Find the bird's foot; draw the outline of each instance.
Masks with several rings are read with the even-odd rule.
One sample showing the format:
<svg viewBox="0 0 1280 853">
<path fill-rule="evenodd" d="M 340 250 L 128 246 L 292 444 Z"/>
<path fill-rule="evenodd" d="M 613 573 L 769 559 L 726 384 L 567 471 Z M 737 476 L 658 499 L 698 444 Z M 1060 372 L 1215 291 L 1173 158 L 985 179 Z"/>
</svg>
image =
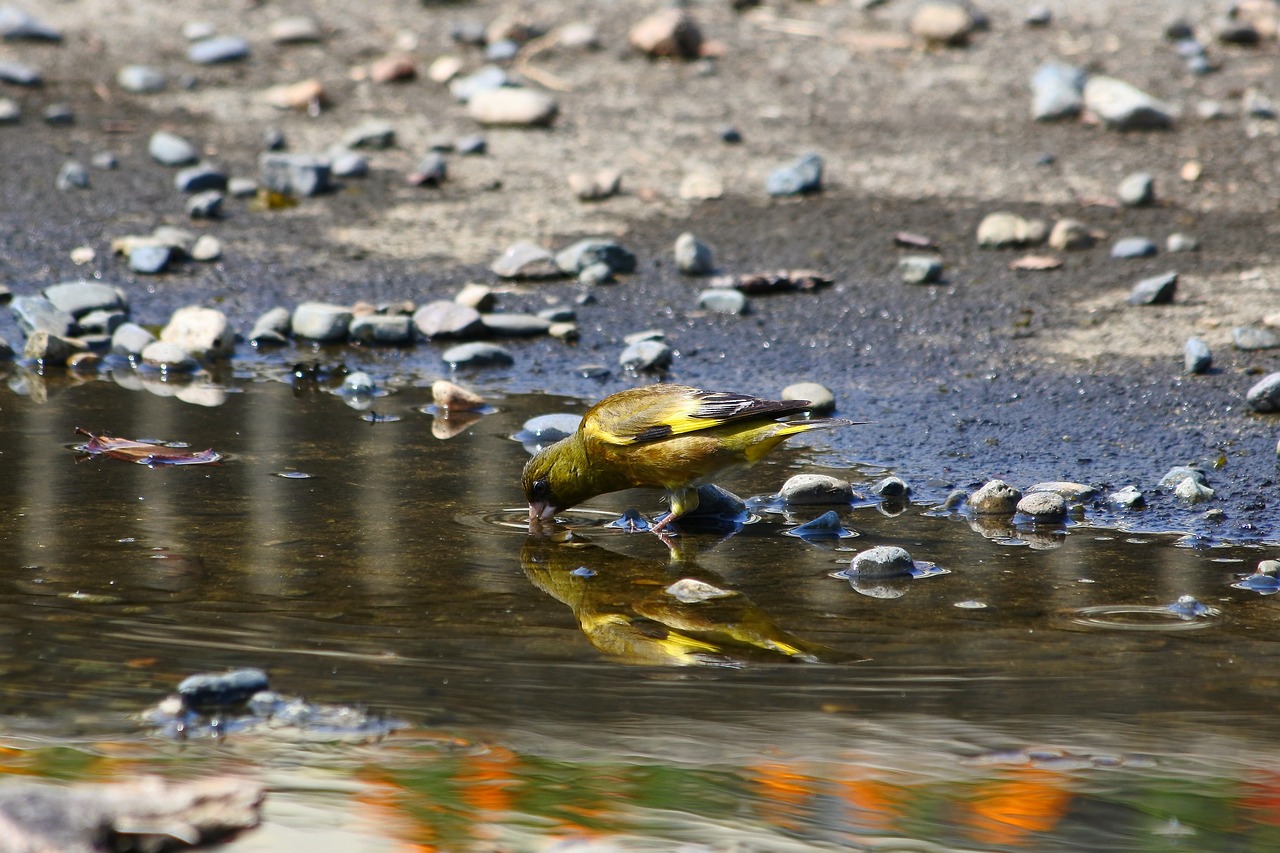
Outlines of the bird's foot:
<svg viewBox="0 0 1280 853">
<path fill-rule="evenodd" d="M 651 523 L 634 508 L 629 508 L 618 518 L 605 526 L 610 528 L 621 529 L 627 532 L 646 532 L 652 529 L 656 530 Z"/>
</svg>

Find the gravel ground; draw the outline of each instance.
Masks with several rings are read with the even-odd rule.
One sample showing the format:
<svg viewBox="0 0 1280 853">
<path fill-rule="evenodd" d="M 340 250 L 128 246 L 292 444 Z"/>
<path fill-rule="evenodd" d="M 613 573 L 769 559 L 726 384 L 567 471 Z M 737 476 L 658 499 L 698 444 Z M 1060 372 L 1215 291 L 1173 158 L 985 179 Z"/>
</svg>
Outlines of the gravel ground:
<svg viewBox="0 0 1280 853">
<path fill-rule="evenodd" d="M 1093 1 L 1056 5 L 1048 28 L 1026 27 L 1024 3 L 983 1 L 991 26 L 961 48 L 925 49 L 905 36 L 914 4 L 892 0 L 866 13 L 850 2 L 770 2 L 740 13 L 727 2 L 691 2 L 687 8 L 723 53 L 717 60 L 650 61 L 627 46 L 626 30 L 660 3 L 599 2 L 238 2 L 220 5 L 107 0 L 18 0 L 17 5 L 64 32 L 62 43 L 0 42 L 0 56 L 41 70 L 42 88 L 0 87 L 23 107 L 22 121 L 0 128 L 0 281 L 20 295 L 72 277 L 97 276 L 125 287 L 140 323 L 163 323 L 174 308 L 194 302 L 220 307 L 243 333 L 265 308 L 312 298 L 342 302 L 448 298 L 466 281 L 496 282 L 487 265 L 517 238 L 558 247 L 584 235 L 614 235 L 641 258 L 640 270 L 579 308 L 582 342 L 517 341 L 515 370 L 472 379 L 492 389 L 541 390 L 592 398 L 627 385 L 625 376 L 599 382 L 574 371 L 581 364 L 615 365 L 625 334 L 660 326 L 679 352 L 672 379 L 769 395 L 796 380 L 817 380 L 834 389 L 842 412 L 874 423 L 830 435 L 840 459 L 890 466 L 930 498 L 998 475 L 1020 486 L 1055 478 L 1150 489 L 1173 464 L 1226 459 L 1209 477 L 1218 492 L 1213 504 L 1153 511 L 1142 523 L 1236 540 L 1277 539 L 1270 502 L 1280 422 L 1248 411 L 1244 393 L 1260 376 L 1280 369 L 1280 350 L 1236 351 L 1230 331 L 1279 311 L 1277 121 L 1243 116 L 1243 95 L 1253 87 L 1276 98 L 1280 50 L 1273 39 L 1251 48 L 1219 44 L 1210 35 L 1226 5 Z M 512 14 L 549 29 L 584 20 L 599 28 L 601 50 L 538 49 L 520 66 L 558 98 L 561 115 L 550 129 L 487 129 L 488 155 L 450 158 L 450 178 L 441 188 L 410 187 L 404 180 L 435 138 L 479 131 L 460 104 L 423 72 L 439 55 L 456 54 L 470 71 L 484 64 L 479 49 L 452 42 L 452 27 Z M 221 221 L 190 223 L 168 169 L 147 156 L 149 134 L 163 127 L 185 135 L 234 175 L 253 176 L 267 129 L 282 131 L 292 152 L 321 152 L 366 117 L 392 121 L 398 145 L 370 153 L 373 174 L 289 209 L 263 212 L 230 198 Z M 1172 131 L 1118 133 L 1084 120 L 1037 124 L 1029 118 L 1031 73 L 1052 58 L 1118 77 L 1173 105 L 1182 114 Z M 816 267 L 837 282 L 825 291 L 753 298 L 746 317 L 707 315 L 695 306 L 704 283 L 678 275 L 669 247 L 687 229 L 710 244 L 724 273 Z M 1060 271 L 1014 273 L 1007 265 L 1023 251 L 977 249 L 974 234 L 984 214 L 997 210 L 1082 220 L 1102 236 L 1094 249 L 1064 253 Z M 218 264 L 185 263 L 157 277 L 136 276 L 108 249 L 112 239 L 165 223 L 217 234 L 226 250 Z M 904 229 L 936 239 L 946 268 L 944 283 L 920 287 L 899 281 L 893 234 Z M 198 19 L 251 42 L 251 58 L 215 67 L 188 63 L 182 27 Z M 769 199 L 763 181 L 774 167 L 809 151 L 826 159 L 824 192 L 800 199 Z M 1164 34 L 1164 25 L 1181 12 L 1195 26 L 1219 70 L 1192 76 Z M 276 110 L 261 98 L 267 87 L 309 78 L 322 81 L 328 104 L 318 115 Z M 510 287 L 500 300 L 507 311 L 574 301 L 586 288 L 568 281 Z M 600 203 L 579 203 L 566 186 L 568 172 L 622 169 L 623 193 Z M 110 150 L 120 158 L 116 171 L 91 169 L 91 189 L 56 191 L 53 182 L 63 162 Z M 1138 279 L 1172 270 L 1181 274 L 1174 304 L 1135 308 L 1124 301 Z M 272 20 L 310 14 L 326 34 L 321 44 L 277 45 L 267 35 Z M 1133 209 L 1111 205 L 1121 178 L 1140 169 L 1156 176 L 1157 204 Z M 361 77 L 371 62 L 394 52 L 413 58 L 420 77 L 404 84 L 375 84 Z M 119 67 L 152 64 L 171 78 L 165 93 L 126 93 L 114 82 Z M 689 172 L 714 172 L 726 189 L 717 201 L 684 201 L 677 190 Z M 1204 376 L 1182 376 L 1182 346 L 1192 334 L 1212 346 L 1216 368 Z M 1114 261 L 1107 251 L 1114 238 L 1147 235 L 1163 248 L 1153 259 Z M 398 355 L 407 368 L 439 370 L 439 345 Z M 1200 252 L 1165 254 L 1164 239 L 1176 230 L 1197 236 Z M 40 117 L 55 102 L 71 106 L 74 124 L 52 127 Z M 742 131 L 742 144 L 724 144 L 718 133 L 728 123 Z M 1225 117 L 1204 121 L 1197 104 L 1219 102 Z M 70 251 L 93 246 L 96 259 L 77 267 Z M 1180 176 L 1188 160 L 1202 166 L 1197 181 Z M 21 340 L 6 317 L 0 335 Z"/>
</svg>

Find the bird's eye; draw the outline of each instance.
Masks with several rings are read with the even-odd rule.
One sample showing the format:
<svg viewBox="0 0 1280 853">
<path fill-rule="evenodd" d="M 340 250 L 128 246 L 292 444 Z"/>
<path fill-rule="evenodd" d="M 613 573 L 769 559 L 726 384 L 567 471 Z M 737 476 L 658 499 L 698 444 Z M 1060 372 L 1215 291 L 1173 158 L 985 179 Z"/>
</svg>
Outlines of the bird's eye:
<svg viewBox="0 0 1280 853">
<path fill-rule="evenodd" d="M 542 502 L 549 501 L 551 496 L 551 489 L 547 478 L 539 478 L 532 482 L 530 490 L 530 495 L 533 500 Z"/>
</svg>

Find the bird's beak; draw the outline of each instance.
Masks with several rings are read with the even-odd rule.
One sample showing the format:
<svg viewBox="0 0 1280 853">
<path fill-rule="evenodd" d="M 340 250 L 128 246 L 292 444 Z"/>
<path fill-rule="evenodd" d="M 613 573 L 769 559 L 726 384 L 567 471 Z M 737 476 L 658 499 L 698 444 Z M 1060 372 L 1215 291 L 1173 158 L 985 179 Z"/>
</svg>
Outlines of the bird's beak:
<svg viewBox="0 0 1280 853">
<path fill-rule="evenodd" d="M 529 513 L 530 526 L 532 527 L 546 521 L 554 519 L 555 507 L 547 503 L 537 502 L 530 504 Z"/>
</svg>

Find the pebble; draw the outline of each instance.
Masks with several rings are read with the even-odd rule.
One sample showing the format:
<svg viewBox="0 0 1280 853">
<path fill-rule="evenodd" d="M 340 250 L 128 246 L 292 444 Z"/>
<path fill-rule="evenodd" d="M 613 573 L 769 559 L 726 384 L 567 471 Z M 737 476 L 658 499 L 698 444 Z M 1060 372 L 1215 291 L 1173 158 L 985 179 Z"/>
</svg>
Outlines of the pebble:
<svg viewBox="0 0 1280 853">
<path fill-rule="evenodd" d="M 282 345 L 287 343 L 289 334 L 291 330 L 291 319 L 289 310 L 281 305 L 270 309 L 259 317 L 255 322 L 247 339 L 255 346 L 270 345 Z"/>
<path fill-rule="evenodd" d="M 977 230 L 977 242 L 981 248 L 1002 248 L 1028 245 L 1043 242 L 1047 233 L 1047 225 L 1043 220 L 1026 218 L 1012 212 L 996 212 L 985 215 Z"/>
<path fill-rule="evenodd" d="M 695 276 L 708 274 L 714 271 L 713 253 L 710 247 L 690 232 L 684 232 L 677 237 L 674 246 L 674 254 L 677 267 L 682 274 Z"/>
<path fill-rule="evenodd" d="M 268 39 L 277 44 L 298 44 L 320 42 L 323 38 L 323 34 L 319 25 L 313 18 L 303 15 L 292 15 L 272 21 L 267 28 Z"/>
<path fill-rule="evenodd" d="M 34 17 L 16 6 L 7 5 L 0 7 L 0 38 L 9 41 L 27 40 L 59 42 L 63 39 L 60 31 Z"/>
<path fill-rule="evenodd" d="M 475 411 L 486 407 L 485 399 L 478 394 L 449 381 L 441 379 L 434 382 L 431 387 L 433 403 L 440 408 L 451 411 Z"/>
<path fill-rule="evenodd" d="M 342 133 L 341 147 L 353 149 L 372 149 L 381 150 L 388 149 L 394 146 L 396 141 L 396 132 L 394 127 L 390 122 L 379 119 L 368 119 Z"/>
<path fill-rule="evenodd" d="M 0 64 L 0 81 L 20 86 L 35 87 L 42 85 L 43 79 L 39 71 L 29 66 L 19 62 L 10 60 L 2 60 Z"/>
<path fill-rule="evenodd" d="M 982 515 L 993 514 L 1012 514 L 1016 511 L 1018 501 L 1022 498 L 1022 494 L 1015 488 L 1002 480 L 996 479 L 988 482 L 968 498 L 968 505 L 974 513 Z"/>
<path fill-rule="evenodd" d="M 749 309 L 749 303 L 747 297 L 739 291 L 730 289 L 707 289 L 699 293 L 697 304 L 700 309 L 720 314 L 741 315 L 748 313 Z"/>
<path fill-rule="evenodd" d="M 835 409 L 835 399 L 833 393 L 826 386 L 813 382 L 802 382 L 792 384 L 781 390 L 781 400 L 804 400 L 809 402 L 808 410 L 809 414 L 823 416 L 831 414 Z"/>
<path fill-rule="evenodd" d="M 40 293 L 53 307 L 78 319 L 94 311 L 127 312 L 129 308 L 124 292 L 119 287 L 96 281 L 81 280 L 63 282 L 44 288 Z"/>
<path fill-rule="evenodd" d="M 458 291 L 453 300 L 457 304 L 473 308 L 480 312 L 492 311 L 496 304 L 497 300 L 492 288 L 476 282 L 469 282 Z"/>
<path fill-rule="evenodd" d="M 352 341 L 368 345 L 403 345 L 412 343 L 414 325 L 411 317 L 401 314 L 386 315 L 382 314 L 374 314 L 353 318 L 349 328 L 349 336 Z"/>
<path fill-rule="evenodd" d="M 235 345 L 235 334 L 225 314 L 216 309 L 199 306 L 186 306 L 175 311 L 168 323 L 161 331 L 159 341 L 177 344 L 196 358 L 217 358 L 231 355 Z"/>
<path fill-rule="evenodd" d="M 946 46 L 960 46 L 965 45 L 974 29 L 974 20 L 969 11 L 958 2 L 938 2 L 938 0 L 927 0 L 917 7 L 909 20 L 908 27 L 911 34 L 924 41 L 927 45 Z"/>
<path fill-rule="evenodd" d="M 193 195 L 187 200 L 186 211 L 191 218 L 205 220 L 218 218 L 221 214 L 221 207 L 224 200 L 224 194 L 217 190 L 207 190 Z"/>
<path fill-rule="evenodd" d="M 1280 411 L 1280 371 L 1268 375 L 1253 385 L 1247 392 L 1246 400 L 1251 409 L 1260 413 L 1271 413 Z"/>
<path fill-rule="evenodd" d="M 181 192 L 190 193 L 212 190 L 225 190 L 227 186 L 227 176 L 221 168 L 208 162 L 204 162 L 180 170 L 175 174 L 174 183 L 176 189 Z"/>
<path fill-rule="evenodd" d="M 453 368 L 478 368 L 508 366 L 514 364 L 515 359 L 510 351 L 500 346 L 482 342 L 471 342 L 457 345 L 449 348 L 442 355 L 442 359 Z"/>
<path fill-rule="evenodd" d="M 106 171 L 118 169 L 119 163 L 117 156 L 112 151 L 103 151 L 94 154 L 91 158 L 91 165 L 95 168 Z"/>
<path fill-rule="evenodd" d="M 52 365 L 65 365 L 68 359 L 79 352 L 85 351 L 87 348 L 73 340 L 41 330 L 34 332 L 25 339 L 22 358 Z"/>
<path fill-rule="evenodd" d="M 537 316 L 550 322 L 571 322 L 576 320 L 576 311 L 573 307 L 565 305 L 552 306 L 537 312 Z"/>
<path fill-rule="evenodd" d="M 891 578 L 911 575 L 915 568 L 915 563 L 908 551 L 898 546 L 876 546 L 856 554 L 852 559 L 848 572 L 863 578 Z"/>
<path fill-rule="evenodd" d="M 607 263 L 597 262 L 588 265 L 579 273 L 577 278 L 578 282 L 589 287 L 614 283 L 617 282 L 611 267 Z"/>
<path fill-rule="evenodd" d="M 537 416 L 524 422 L 521 430 L 514 438 L 526 444 L 536 443 L 547 445 L 563 439 L 576 432 L 581 422 L 581 416 L 564 413 L 557 413 Z"/>
<path fill-rule="evenodd" d="M 1176 232 L 1169 235 L 1166 241 L 1166 249 L 1170 252 L 1190 252 L 1199 250 L 1199 241 L 1195 236 L 1186 234 L 1181 232 Z"/>
<path fill-rule="evenodd" d="M 200 20 L 192 20 L 183 24 L 181 31 L 182 37 L 189 42 L 199 41 L 211 38 L 216 35 L 217 30 L 215 26 L 212 22 Z"/>
<path fill-rule="evenodd" d="M 460 154 L 466 156 L 477 156 L 487 153 L 488 145 L 486 137 L 480 134 L 467 134 L 457 139 L 454 144 L 455 150 Z"/>
<path fill-rule="evenodd" d="M 1116 240 L 1111 249 L 1111 257 L 1117 259 L 1130 259 L 1154 256 L 1158 250 L 1156 244 L 1147 238 L 1139 237 L 1132 237 Z"/>
<path fill-rule="evenodd" d="M 506 72 L 498 66 L 488 65 L 469 75 L 462 77 L 453 77 L 449 85 L 451 95 L 459 102 L 467 103 L 477 95 L 483 92 L 499 89 L 510 85 L 510 80 Z"/>
<path fill-rule="evenodd" d="M 349 307 L 334 304 L 310 301 L 301 303 L 295 307 L 290 319 L 290 326 L 292 334 L 297 337 L 318 342 L 330 342 L 345 341 L 354 314 Z"/>
<path fill-rule="evenodd" d="M 141 274 L 158 274 L 166 268 L 173 256 L 173 250 L 170 246 L 157 244 L 144 244 L 135 246 L 128 254 L 128 262 L 131 270 Z"/>
<path fill-rule="evenodd" d="M 652 57 L 667 57 L 693 59 L 699 56 L 703 42 L 703 37 L 700 29 L 692 17 L 684 9 L 668 8 L 654 13 L 642 19 L 632 26 L 628 34 L 628 42 L 638 50 Z"/>
<path fill-rule="evenodd" d="M 847 538 L 854 534 L 842 525 L 839 514 L 833 510 L 829 510 L 816 518 L 785 531 L 786 535 L 798 537 L 804 539 Z"/>
<path fill-rule="evenodd" d="M 908 484 L 899 477 L 891 475 L 882 479 L 871 486 L 869 491 L 883 498 L 890 499 L 903 499 L 910 495 L 911 490 Z"/>
<path fill-rule="evenodd" d="M 250 45 L 245 39 L 235 36 L 216 36 L 198 41 L 191 44 L 188 50 L 188 60 L 193 63 L 201 65 L 217 64 L 241 60 L 247 58 L 250 53 Z"/>
<path fill-rule="evenodd" d="M 69 160 L 63 164 L 55 180 L 55 187 L 62 191 L 73 189 L 87 189 L 90 185 L 90 174 L 83 164 L 75 160 Z"/>
<path fill-rule="evenodd" d="M 189 676 L 179 683 L 177 690 L 185 706 L 196 710 L 208 708 L 232 706 L 243 704 L 255 694 L 269 689 L 268 677 L 264 671 L 254 668 L 243 668 L 221 673 L 206 673 Z"/>
<path fill-rule="evenodd" d="M 156 341 L 155 336 L 140 325 L 130 322 L 125 322 L 116 327 L 112 334 L 110 344 L 110 354 L 124 358 L 137 358 L 148 345 Z"/>
<path fill-rule="evenodd" d="M 258 184 L 255 179 L 244 177 L 233 177 L 229 179 L 227 189 L 230 196 L 237 198 L 247 198 L 256 195 L 258 188 Z"/>
<path fill-rule="evenodd" d="M 183 166 L 196 163 L 199 159 L 199 153 L 194 145 L 182 137 L 168 131 L 161 130 L 153 133 L 148 142 L 148 153 L 156 162 L 169 166 Z"/>
<path fill-rule="evenodd" d="M 1208 485 L 1207 477 L 1201 469 L 1191 466 L 1180 465 L 1172 468 L 1162 477 L 1156 488 L 1165 491 L 1171 491 L 1176 489 L 1178 485 L 1187 480 L 1191 480 L 1204 485 Z"/>
<path fill-rule="evenodd" d="M 1109 495 L 1108 499 L 1111 503 L 1126 509 L 1138 509 L 1145 505 L 1145 495 L 1133 485 L 1129 485 Z"/>
<path fill-rule="evenodd" d="M 318 109 L 325 103 L 325 92 L 323 83 L 314 77 L 290 83 L 285 83 L 270 87 L 261 93 L 263 101 L 274 108 L 282 110 L 308 110 Z M 283 136 L 277 132 L 268 131 L 268 150 L 278 150 L 285 147 Z"/>
<path fill-rule="evenodd" d="M 518 241 L 507 248 L 499 258 L 493 262 L 490 268 L 495 275 L 505 279 L 537 279 L 558 277 L 564 274 L 557 264 L 556 257 L 548 250 L 529 241 Z"/>
<path fill-rule="evenodd" d="M 376 83 L 383 84 L 395 82 L 403 82 L 415 79 L 418 72 L 416 63 L 410 58 L 406 56 L 387 56 L 372 63 L 369 69 L 369 79 Z"/>
<path fill-rule="evenodd" d="M 543 335 L 549 333 L 551 321 L 531 314 L 515 313 L 481 314 L 482 321 L 486 331 L 495 336 L 518 337 Z"/>
<path fill-rule="evenodd" d="M 74 265 L 81 266 L 92 263 L 96 258 L 97 254 L 95 249 L 90 246 L 79 246 L 74 248 L 67 254 Z M 0 302 L 7 301 L 4 294 L 0 294 Z"/>
<path fill-rule="evenodd" d="M 622 172 L 615 169 L 603 169 L 592 175 L 579 172 L 569 173 L 567 182 L 572 193 L 581 201 L 595 201 L 602 200 L 617 194 L 621 188 Z"/>
<path fill-rule="evenodd" d="M 636 256 L 614 240 L 594 238 L 588 238 L 578 241 L 563 249 L 555 255 L 555 262 L 560 271 L 567 275 L 576 275 L 592 264 L 605 263 L 614 274 L 629 274 L 635 271 L 637 264 Z"/>
<path fill-rule="evenodd" d="M 405 178 L 410 185 L 422 187 L 438 187 L 443 184 L 447 176 L 447 161 L 439 151 L 430 151 L 419 160 L 414 170 Z"/>
<path fill-rule="evenodd" d="M 1177 272 L 1169 272 L 1164 274 L 1140 280 L 1132 289 L 1127 299 L 1129 305 L 1150 305 L 1171 303 L 1174 299 L 1178 277 Z"/>
<path fill-rule="evenodd" d="M 680 198 L 690 201 L 701 201 L 719 199 L 724 195 L 725 190 L 724 183 L 720 176 L 709 170 L 698 169 L 685 174 L 682 178 L 677 192 Z"/>
<path fill-rule="evenodd" d="M 1261 42 L 1261 36 L 1256 27 L 1250 21 L 1230 17 L 1217 20 L 1214 28 L 1216 37 L 1220 42 L 1242 46 L 1255 46 Z"/>
<path fill-rule="evenodd" d="M 619 364 L 625 369 L 637 372 L 662 371 L 671 365 L 674 355 L 673 349 L 663 342 L 654 340 L 643 340 L 628 345 L 619 356 Z"/>
<path fill-rule="evenodd" d="M 823 158 L 816 154 L 811 153 L 802 156 L 791 162 L 775 169 L 769 175 L 766 181 L 766 190 L 770 196 L 785 196 L 816 192 L 821 189 L 822 175 L 824 164 Z"/>
<path fill-rule="evenodd" d="M 197 360 L 176 343 L 164 341 L 156 341 L 147 345 L 140 354 L 141 364 L 148 368 L 169 373 L 188 373 L 195 372 L 199 367 Z"/>
<path fill-rule="evenodd" d="M 1193 505 L 1207 501 L 1213 498 L 1215 492 L 1211 487 L 1192 478 L 1188 478 L 1179 482 L 1174 489 L 1174 495 L 1183 503 Z"/>
<path fill-rule="evenodd" d="M 268 190 L 289 195 L 313 196 L 332 189 L 330 161 L 313 155 L 270 152 L 263 152 L 259 157 L 259 167 L 262 183 Z"/>
<path fill-rule="evenodd" d="M 1245 91 L 1242 105 L 1245 115 L 1254 118 L 1273 120 L 1277 118 L 1277 109 L 1271 99 L 1260 90 L 1255 87 L 1251 87 Z"/>
<path fill-rule="evenodd" d="M 19 122 L 21 118 L 21 108 L 17 101 L 10 98 L 0 97 L 0 125 L 7 124 L 13 124 Z"/>
<path fill-rule="evenodd" d="M 905 283 L 914 284 L 925 284 L 938 282 L 942 279 L 943 263 L 936 257 L 924 255 L 909 255 L 899 258 L 897 264 L 899 275 Z"/>
<path fill-rule="evenodd" d="M 366 177 L 370 171 L 369 159 L 362 154 L 354 152 L 342 152 L 335 154 L 331 162 L 331 174 L 338 178 L 357 178 Z"/>
<path fill-rule="evenodd" d="M 74 112 L 69 105 L 62 103 L 55 103 L 47 106 L 43 113 L 43 117 L 46 124 L 53 126 L 67 126 L 74 124 L 75 118 Z"/>
<path fill-rule="evenodd" d="M 1052 22 L 1052 11 L 1048 6 L 1042 5 L 1035 5 L 1027 9 L 1024 14 L 1024 24 L 1029 27 L 1038 28 L 1048 27 Z"/>
<path fill-rule="evenodd" d="M 848 481 L 825 475 L 811 474 L 797 474 L 785 481 L 778 494 L 778 498 L 784 503 L 791 506 L 810 505 L 847 504 L 852 502 L 854 495 L 852 487 Z"/>
<path fill-rule="evenodd" d="M 599 49 L 601 45 L 599 31 L 593 24 L 586 22 L 572 22 L 559 27 L 555 34 L 557 46 L 569 50 L 589 51 Z"/>
<path fill-rule="evenodd" d="M 559 109 L 557 101 L 543 92 L 522 88 L 503 87 L 484 90 L 473 95 L 467 103 L 468 115 L 477 122 L 490 126 L 546 126 L 554 122 Z"/>
<path fill-rule="evenodd" d="M 1107 128 L 1118 130 L 1161 129 L 1172 127 L 1174 120 L 1173 108 L 1125 82 L 1109 76 L 1091 76 L 1084 85 L 1084 106 L 1100 119 Z"/>
<path fill-rule="evenodd" d="M 1236 348 L 1243 351 L 1251 351 L 1272 349 L 1280 347 L 1280 333 L 1270 328 L 1249 326 L 1247 327 L 1234 327 L 1232 331 L 1233 342 Z"/>
<path fill-rule="evenodd" d="M 130 92 L 141 94 L 149 94 L 163 91 L 167 85 L 167 77 L 163 72 L 153 67 L 141 65 L 130 65 L 121 68 L 117 73 L 116 80 L 118 85 L 123 89 Z"/>
<path fill-rule="evenodd" d="M 1190 337 L 1184 346 L 1184 371 L 1189 374 L 1203 374 L 1209 371 L 1212 365 L 1212 354 L 1208 344 L 1198 337 Z"/>
<path fill-rule="evenodd" d="M 1094 243 L 1094 238 L 1086 224 L 1078 220 L 1067 217 L 1056 222 L 1049 234 L 1048 243 L 1051 248 L 1062 251 L 1089 249 Z"/>
<path fill-rule="evenodd" d="M 1139 207 L 1151 205 L 1155 200 L 1154 177 L 1148 172 L 1138 172 L 1126 176 L 1121 182 L 1118 188 L 1118 196 L 1122 204 L 1129 207 Z"/>
<path fill-rule="evenodd" d="M 427 339 L 446 338 L 470 338 L 482 335 L 486 329 L 481 313 L 474 308 L 453 301 L 442 300 L 431 302 L 418 308 L 412 315 L 413 324 L 420 334 Z"/>
<path fill-rule="evenodd" d="M 1031 79 L 1032 99 L 1031 113 L 1034 120 L 1045 121 L 1073 118 L 1079 115 L 1083 106 L 1083 90 L 1087 75 L 1083 69 L 1058 63 L 1046 63 L 1037 69 Z"/>
<path fill-rule="evenodd" d="M 510 39 L 504 39 L 486 44 L 484 51 L 484 57 L 488 62 L 505 63 L 514 60 L 519 52 L 520 44 Z"/>
<path fill-rule="evenodd" d="M 1062 495 L 1052 491 L 1029 492 L 1016 503 L 1016 511 L 1031 516 L 1038 522 L 1059 522 L 1065 519 L 1067 514 L 1067 504 Z"/>
</svg>

